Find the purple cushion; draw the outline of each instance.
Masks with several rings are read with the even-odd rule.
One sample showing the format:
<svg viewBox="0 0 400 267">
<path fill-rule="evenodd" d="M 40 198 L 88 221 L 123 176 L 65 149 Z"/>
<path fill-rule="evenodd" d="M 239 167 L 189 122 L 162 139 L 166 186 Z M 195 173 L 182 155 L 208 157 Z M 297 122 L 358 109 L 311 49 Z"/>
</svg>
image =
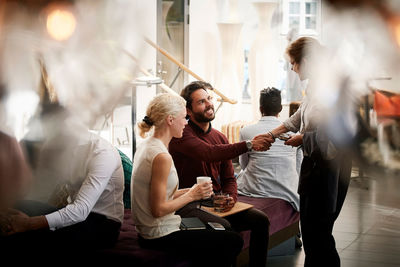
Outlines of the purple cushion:
<svg viewBox="0 0 400 267">
<path fill-rule="evenodd" d="M 268 216 L 270 223 L 270 236 L 275 233 L 299 221 L 300 215 L 292 206 L 290 203 L 284 200 L 275 198 L 258 198 L 243 196 L 238 196 L 238 201 L 244 202 L 252 205 L 256 208 L 264 212 Z M 244 231 L 240 233 L 244 240 L 244 245 L 243 249 L 246 249 L 249 245 L 250 231 Z"/>
<path fill-rule="evenodd" d="M 138 241 L 138 235 L 135 228 L 130 209 L 125 209 L 124 219 L 117 244 L 113 248 L 104 250 L 101 252 L 103 256 L 105 255 L 108 259 L 112 258 L 119 262 L 129 263 L 132 266 L 177 266 L 181 267 L 190 266 L 189 262 L 178 257 L 161 251 L 144 249 L 139 246 Z"/>
</svg>

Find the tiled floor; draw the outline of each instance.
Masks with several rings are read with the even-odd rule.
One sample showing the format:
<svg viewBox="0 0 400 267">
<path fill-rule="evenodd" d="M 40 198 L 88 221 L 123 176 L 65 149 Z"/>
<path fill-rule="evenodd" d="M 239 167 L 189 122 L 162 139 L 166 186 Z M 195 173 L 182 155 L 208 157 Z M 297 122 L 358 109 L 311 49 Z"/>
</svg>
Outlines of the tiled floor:
<svg viewBox="0 0 400 267">
<path fill-rule="evenodd" d="M 365 178 L 352 177 L 347 197 L 344 204 L 341 214 L 335 224 L 334 231 L 337 246 L 341 259 L 341 267 L 389 267 L 400 266 L 400 173 L 374 173 Z M 267 267 L 273 267 L 277 266 L 282 267 L 303 266 L 304 260 L 304 253 L 303 249 L 297 249 L 293 255 L 287 256 L 283 256 L 269 257 Z M 355 172 L 353 176 L 359 173 Z"/>
</svg>

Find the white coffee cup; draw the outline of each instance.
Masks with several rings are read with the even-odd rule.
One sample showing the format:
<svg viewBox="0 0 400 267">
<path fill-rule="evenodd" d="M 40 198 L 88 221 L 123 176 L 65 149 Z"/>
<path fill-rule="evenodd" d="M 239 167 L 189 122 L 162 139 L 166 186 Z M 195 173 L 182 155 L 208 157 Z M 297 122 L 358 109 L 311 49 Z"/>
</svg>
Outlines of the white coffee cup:
<svg viewBox="0 0 400 267">
<path fill-rule="evenodd" d="M 205 176 L 201 176 L 197 177 L 197 184 L 201 184 L 209 181 L 211 182 L 211 177 Z M 202 199 L 206 199 L 209 197 L 205 197 Z"/>
<path fill-rule="evenodd" d="M 211 177 L 205 176 L 201 176 L 197 177 L 197 184 L 201 184 L 208 181 L 211 181 Z"/>
</svg>

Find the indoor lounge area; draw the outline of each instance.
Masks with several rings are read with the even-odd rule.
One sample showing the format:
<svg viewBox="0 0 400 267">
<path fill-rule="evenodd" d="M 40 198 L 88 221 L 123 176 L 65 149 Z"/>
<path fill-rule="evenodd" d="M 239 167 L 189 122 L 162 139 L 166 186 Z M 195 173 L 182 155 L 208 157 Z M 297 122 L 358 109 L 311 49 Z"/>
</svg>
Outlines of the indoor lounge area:
<svg viewBox="0 0 400 267">
<path fill-rule="evenodd" d="M 4 265 L 11 259 L 25 263 L 51 263 L 62 258 L 70 264 L 129 264 L 133 266 L 188 266 L 273 267 L 277 266 L 388 267 L 400 266 L 400 2 L 394 0 L 11 0 L 0 0 L 0 247 L 4 254 Z"/>
</svg>

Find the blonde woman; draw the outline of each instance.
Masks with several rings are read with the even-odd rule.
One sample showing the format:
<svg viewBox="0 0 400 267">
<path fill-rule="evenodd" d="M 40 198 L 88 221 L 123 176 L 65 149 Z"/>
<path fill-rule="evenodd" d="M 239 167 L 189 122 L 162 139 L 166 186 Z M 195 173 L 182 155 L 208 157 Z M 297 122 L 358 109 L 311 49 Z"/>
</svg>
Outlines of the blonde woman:
<svg viewBox="0 0 400 267">
<path fill-rule="evenodd" d="M 139 245 L 145 248 L 165 251 L 189 258 L 197 266 L 230 266 L 241 249 L 243 244 L 242 238 L 236 233 L 229 231 L 217 231 L 209 229 L 199 230 L 180 230 L 181 217 L 175 214 L 176 211 L 190 202 L 210 197 L 213 191 L 211 182 L 196 184 L 190 188 L 178 189 L 178 176 L 171 156 L 168 151 L 169 142 L 173 137 L 178 138 L 182 137 L 183 130 L 187 123 L 186 116 L 186 102 L 182 97 L 170 94 L 159 94 L 149 103 L 144 120 L 138 124 L 141 137 L 145 137 L 146 133 L 154 128 L 154 132 L 139 146 L 134 156 L 131 189 L 132 213 L 139 236 Z"/>
</svg>

